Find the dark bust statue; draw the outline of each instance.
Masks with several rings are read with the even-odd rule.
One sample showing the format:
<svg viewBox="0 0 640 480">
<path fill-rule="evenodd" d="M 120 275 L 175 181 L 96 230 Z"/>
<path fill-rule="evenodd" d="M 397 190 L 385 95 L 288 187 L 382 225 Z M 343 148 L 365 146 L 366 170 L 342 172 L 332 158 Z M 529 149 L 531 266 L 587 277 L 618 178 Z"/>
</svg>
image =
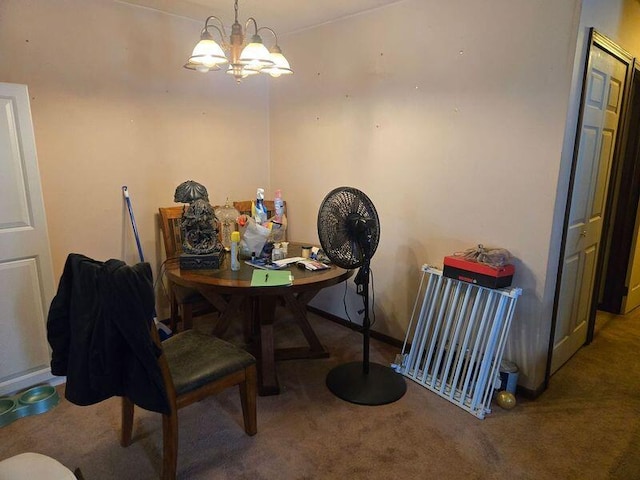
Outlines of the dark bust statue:
<svg viewBox="0 0 640 480">
<path fill-rule="evenodd" d="M 176 189 L 174 197 L 174 202 L 190 204 L 184 210 L 181 222 L 181 230 L 183 241 L 183 250 L 186 254 L 205 255 L 220 251 L 222 247 L 218 239 L 218 223 L 213 208 L 209 203 L 208 192 L 204 186 L 194 181 L 190 180 L 179 185 Z"/>
</svg>

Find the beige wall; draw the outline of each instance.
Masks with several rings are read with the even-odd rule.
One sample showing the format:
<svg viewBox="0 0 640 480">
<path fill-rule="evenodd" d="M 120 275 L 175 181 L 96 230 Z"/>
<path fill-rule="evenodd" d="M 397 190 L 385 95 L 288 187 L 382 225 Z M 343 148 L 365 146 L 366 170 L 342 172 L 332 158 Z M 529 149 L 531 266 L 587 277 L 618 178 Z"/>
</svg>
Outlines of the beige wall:
<svg viewBox="0 0 640 480">
<path fill-rule="evenodd" d="M 67 253 L 78 252 L 100 259 L 125 257 L 127 261 L 137 261 L 137 253 L 121 192 L 122 184 L 129 187 L 146 258 L 157 269 L 162 250 L 156 220 L 157 207 L 173 205 L 174 187 L 190 178 L 207 186 L 213 204 L 224 202 L 226 194 L 239 199 L 252 198 L 258 185 L 268 187 L 268 100 L 266 79 L 252 79 L 237 87 L 233 79 L 220 71 L 204 75 L 181 68 L 198 38 L 203 23 L 108 0 L 3 0 L 0 4 L 0 81 L 28 84 L 56 278 L 61 272 Z"/>
<path fill-rule="evenodd" d="M 381 243 L 373 261 L 377 330 L 402 339 L 408 325 L 423 262 L 442 267 L 443 256 L 479 244 L 509 248 L 517 260 L 514 284 L 524 288 L 514 321 L 508 354 L 521 368 L 521 384 L 534 389 L 543 381 L 548 344 L 553 293 L 548 278 L 551 231 L 580 8 L 579 1 L 530 1 L 446 2 L 409 0 L 379 10 L 288 36 L 286 52 L 296 67 L 296 83 L 272 85 L 270 103 L 272 184 L 283 189 L 291 212 L 291 236 L 317 242 L 315 213 L 326 192 L 339 185 L 352 185 L 365 191 L 376 205 L 382 223 Z M 316 305 L 344 318 L 341 285 L 317 298 Z M 351 292 L 349 296 L 352 317 L 358 318 L 359 299 Z"/>
<path fill-rule="evenodd" d="M 620 18 L 619 30 L 616 35 L 621 46 L 637 57 L 640 53 L 640 29 L 639 25 L 640 15 L 640 0 L 623 0 L 622 12 Z"/>
<path fill-rule="evenodd" d="M 317 243 L 315 216 L 325 193 L 338 185 L 352 185 L 365 191 L 377 206 L 382 224 L 382 240 L 373 262 L 377 330 L 401 339 L 405 335 L 423 262 L 439 266 L 444 255 L 481 243 L 509 248 L 517 259 L 515 284 L 524 288 L 506 354 L 521 367 L 521 385 L 537 389 L 544 377 L 568 167 L 567 149 L 575 128 L 577 85 L 586 27 L 593 25 L 633 52 L 638 48 L 637 31 L 626 14 L 637 16 L 638 0 L 455 1 L 411 0 L 280 38 L 297 74 L 268 86 L 268 79 L 252 78 L 238 86 L 223 73 L 203 75 L 180 68 L 197 38 L 202 22 L 108 0 L 5 0 L 0 3 L 0 81 L 29 85 L 55 272 L 59 276 L 66 254 L 73 251 L 104 259 L 111 257 L 138 260 L 120 190 L 122 185 L 129 185 L 146 256 L 158 270 L 161 246 L 155 217 L 158 205 L 172 205 L 174 186 L 189 178 L 208 186 L 213 204 L 222 202 L 228 193 L 233 198 L 252 198 L 256 187 L 281 188 L 288 203 L 292 238 Z M 317 298 L 316 305 L 344 318 L 341 285 Z M 353 318 L 361 302 L 349 286 L 347 301 Z"/>
</svg>

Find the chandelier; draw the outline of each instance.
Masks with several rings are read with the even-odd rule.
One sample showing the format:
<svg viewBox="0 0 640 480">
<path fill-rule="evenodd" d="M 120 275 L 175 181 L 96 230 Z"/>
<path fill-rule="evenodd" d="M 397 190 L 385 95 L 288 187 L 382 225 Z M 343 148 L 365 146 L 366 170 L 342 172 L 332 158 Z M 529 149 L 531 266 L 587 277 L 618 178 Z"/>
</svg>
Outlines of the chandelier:
<svg viewBox="0 0 640 480">
<path fill-rule="evenodd" d="M 210 71 L 221 70 L 221 66 L 228 63 L 227 73 L 234 76 L 238 83 L 247 76 L 263 73 L 276 77 L 293 73 L 278 44 L 277 35 L 270 27 L 258 27 L 256 20 L 252 17 L 248 18 L 243 29 L 242 25 L 238 21 L 238 0 L 235 0 L 234 8 L 235 12 L 235 20 L 231 28 L 231 34 L 227 43 L 227 34 L 223 22 L 216 16 L 207 17 L 198 42 L 184 67 L 185 68 L 205 73 Z M 259 34 L 262 30 L 269 32 L 275 37 L 275 45 L 269 50 L 265 47 Z M 252 22 L 254 31 L 250 42 L 245 44 L 245 33 Z M 216 42 L 210 30 L 217 31 L 220 36 L 222 46 Z M 210 22 L 217 21 L 219 26 Z M 224 52 L 229 52 L 229 58 Z"/>
</svg>

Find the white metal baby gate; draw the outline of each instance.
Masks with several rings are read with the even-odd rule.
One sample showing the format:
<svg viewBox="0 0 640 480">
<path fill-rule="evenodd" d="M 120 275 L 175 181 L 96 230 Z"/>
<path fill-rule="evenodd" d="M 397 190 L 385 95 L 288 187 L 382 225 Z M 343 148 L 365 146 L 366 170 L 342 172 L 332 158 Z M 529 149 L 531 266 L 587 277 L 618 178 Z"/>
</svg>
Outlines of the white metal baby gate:
<svg viewBox="0 0 640 480">
<path fill-rule="evenodd" d="M 495 382 L 499 377 L 499 368 L 517 299 L 521 293 L 521 288 L 490 289 L 442 276 L 441 270 L 424 265 L 419 289 L 414 306 L 411 320 L 404 342 L 401 359 L 395 366 L 397 371 L 481 419 L 489 412 Z M 407 344 L 413 329 L 412 341 Z"/>
</svg>

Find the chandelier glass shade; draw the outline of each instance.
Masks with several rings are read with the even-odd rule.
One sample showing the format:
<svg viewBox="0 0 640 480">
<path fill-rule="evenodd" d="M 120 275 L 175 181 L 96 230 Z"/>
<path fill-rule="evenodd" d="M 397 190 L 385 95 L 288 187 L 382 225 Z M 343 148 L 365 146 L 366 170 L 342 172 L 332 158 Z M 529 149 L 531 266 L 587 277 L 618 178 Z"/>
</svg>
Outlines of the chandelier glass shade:
<svg viewBox="0 0 640 480">
<path fill-rule="evenodd" d="M 235 19 L 228 42 L 223 22 L 217 16 L 210 16 L 206 19 L 204 27 L 201 32 L 200 39 L 184 67 L 204 73 L 221 69 L 221 65 L 228 64 L 227 73 L 234 76 L 238 82 L 248 76 L 263 73 L 276 77 L 293 73 L 288 62 L 279 46 L 276 33 L 269 27 L 258 27 L 256 20 L 251 17 L 246 21 L 244 29 L 238 21 L 238 0 L 235 0 Z M 266 48 L 259 33 L 263 31 L 268 31 L 275 37 L 275 43 L 270 49 Z M 255 31 L 249 43 L 245 43 L 245 33 L 252 22 Z M 221 40 L 221 45 L 215 41 L 212 32 L 218 32 Z"/>
</svg>

